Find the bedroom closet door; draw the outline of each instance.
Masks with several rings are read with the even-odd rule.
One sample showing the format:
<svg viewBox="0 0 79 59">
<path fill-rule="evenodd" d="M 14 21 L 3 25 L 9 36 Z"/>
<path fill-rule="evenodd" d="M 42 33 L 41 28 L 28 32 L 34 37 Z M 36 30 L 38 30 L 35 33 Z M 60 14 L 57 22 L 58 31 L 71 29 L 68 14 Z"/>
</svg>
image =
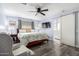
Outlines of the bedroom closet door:
<svg viewBox="0 0 79 59">
<path fill-rule="evenodd" d="M 68 14 L 70 15 L 62 16 L 61 19 L 61 43 L 72 46 L 75 46 L 75 14 Z"/>
<path fill-rule="evenodd" d="M 77 12 L 76 15 L 76 47 L 79 48 L 79 12 Z"/>
</svg>

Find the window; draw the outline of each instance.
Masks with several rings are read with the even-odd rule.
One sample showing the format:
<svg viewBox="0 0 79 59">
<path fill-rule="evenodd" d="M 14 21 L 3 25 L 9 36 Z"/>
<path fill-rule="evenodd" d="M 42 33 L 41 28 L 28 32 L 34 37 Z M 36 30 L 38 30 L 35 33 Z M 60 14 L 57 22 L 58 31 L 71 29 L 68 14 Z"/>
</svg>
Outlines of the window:
<svg viewBox="0 0 79 59">
<path fill-rule="evenodd" d="M 44 22 L 46 23 L 42 23 L 42 28 L 51 28 L 51 26 L 50 22 Z"/>
</svg>

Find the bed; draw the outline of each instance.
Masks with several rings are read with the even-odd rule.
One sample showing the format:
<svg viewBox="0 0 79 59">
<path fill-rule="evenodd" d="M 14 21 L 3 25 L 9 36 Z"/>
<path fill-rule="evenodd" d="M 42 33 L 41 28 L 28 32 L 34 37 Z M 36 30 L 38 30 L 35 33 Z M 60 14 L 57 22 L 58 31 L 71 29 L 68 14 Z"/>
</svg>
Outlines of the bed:
<svg viewBox="0 0 79 59">
<path fill-rule="evenodd" d="M 21 44 L 22 44 L 30 48 L 31 47 L 35 45 L 37 45 L 43 43 L 44 41 L 48 41 L 48 35 L 44 33 L 30 32 L 32 33 L 19 33 L 18 36 L 19 39 Z"/>
</svg>

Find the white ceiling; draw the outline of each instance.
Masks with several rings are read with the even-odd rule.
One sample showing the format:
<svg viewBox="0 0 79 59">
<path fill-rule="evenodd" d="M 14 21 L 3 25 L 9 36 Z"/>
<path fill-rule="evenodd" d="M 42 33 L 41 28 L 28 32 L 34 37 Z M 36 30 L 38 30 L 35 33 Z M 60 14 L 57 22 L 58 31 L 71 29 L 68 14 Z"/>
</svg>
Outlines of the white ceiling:
<svg viewBox="0 0 79 59">
<path fill-rule="evenodd" d="M 15 16 L 21 17 L 28 18 L 36 20 L 48 19 L 49 18 L 54 16 L 52 15 L 54 15 L 61 12 L 61 11 L 66 10 L 73 9 L 74 8 L 78 8 L 79 6 L 79 4 L 77 3 L 31 3 L 33 4 L 29 3 L 28 3 L 25 5 L 18 3 L 7 3 L 3 4 L 4 11 L 6 15 Z M 41 6 L 43 10 L 44 9 L 46 8 L 47 10 L 47 7 L 49 11 L 43 13 L 47 14 L 45 15 L 47 16 L 44 16 L 40 14 L 39 13 L 36 17 L 35 14 L 37 13 L 33 12 L 27 12 L 30 11 L 36 11 L 35 7 L 39 7 L 37 6 Z"/>
</svg>

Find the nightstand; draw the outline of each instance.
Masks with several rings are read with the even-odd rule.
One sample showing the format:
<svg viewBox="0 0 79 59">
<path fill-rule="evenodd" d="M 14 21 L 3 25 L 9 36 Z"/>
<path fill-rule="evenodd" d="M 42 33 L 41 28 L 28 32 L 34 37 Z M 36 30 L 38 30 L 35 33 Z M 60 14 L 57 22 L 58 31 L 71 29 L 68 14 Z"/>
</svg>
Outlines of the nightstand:
<svg viewBox="0 0 79 59">
<path fill-rule="evenodd" d="M 17 34 L 12 34 L 9 36 L 11 36 L 15 44 L 16 43 L 20 43 L 20 39 L 19 41 L 18 36 Z"/>
</svg>

